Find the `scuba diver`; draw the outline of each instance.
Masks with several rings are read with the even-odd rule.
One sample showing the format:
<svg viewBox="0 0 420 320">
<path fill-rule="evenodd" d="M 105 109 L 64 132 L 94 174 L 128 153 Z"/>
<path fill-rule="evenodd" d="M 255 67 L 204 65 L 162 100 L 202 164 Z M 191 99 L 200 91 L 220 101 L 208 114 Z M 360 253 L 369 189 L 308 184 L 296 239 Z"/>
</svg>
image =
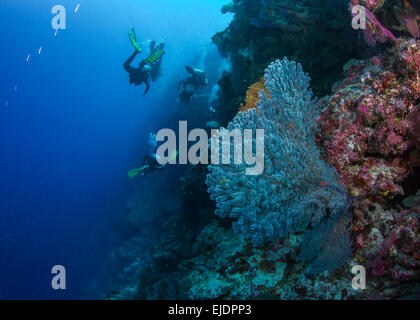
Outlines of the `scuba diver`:
<svg viewBox="0 0 420 320">
<path fill-rule="evenodd" d="M 168 164 L 160 165 L 157 160 L 157 156 L 158 157 L 155 153 L 144 156 L 142 166 L 141 168 L 137 169 L 141 175 L 144 175 L 151 172 L 163 169 Z"/>
<path fill-rule="evenodd" d="M 128 72 L 129 76 L 129 83 L 137 86 L 143 83 L 147 86 L 146 87 L 143 96 L 144 98 L 150 88 L 150 81 L 156 81 L 160 77 L 161 73 L 161 63 L 162 57 L 165 53 L 164 48 L 164 43 L 160 43 L 156 48 L 156 42 L 152 41 L 150 45 L 150 53 L 148 57 L 140 62 L 137 68 L 130 66 L 130 65 L 138 54 L 142 52 L 142 49 L 138 43 L 136 37 L 134 28 L 128 33 L 131 44 L 133 45 L 135 51 L 127 60 L 123 65 L 124 69 Z"/>
<path fill-rule="evenodd" d="M 142 164 L 140 168 L 129 170 L 128 175 L 131 179 L 139 174 L 143 176 L 144 175 L 152 172 L 161 170 L 166 167 L 168 163 L 176 158 L 178 154 L 176 150 L 172 153 L 167 163 L 162 165 L 158 161 L 159 157 L 156 153 L 157 144 L 156 135 L 150 132 L 148 141 L 149 147 L 149 154 L 144 156 Z"/>
<path fill-rule="evenodd" d="M 187 66 L 185 68 L 190 75 L 189 77 L 179 82 L 178 83 L 178 91 L 180 100 L 185 104 L 191 103 L 192 97 L 197 90 L 209 87 L 208 86 L 208 78 L 205 72 L 201 70 Z"/>
</svg>

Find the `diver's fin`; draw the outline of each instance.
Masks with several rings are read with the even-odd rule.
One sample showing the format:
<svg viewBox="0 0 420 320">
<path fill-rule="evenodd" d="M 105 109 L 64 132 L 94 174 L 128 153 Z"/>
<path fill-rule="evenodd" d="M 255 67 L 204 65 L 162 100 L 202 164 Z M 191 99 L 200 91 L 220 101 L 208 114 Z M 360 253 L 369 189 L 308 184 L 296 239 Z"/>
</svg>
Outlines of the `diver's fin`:
<svg viewBox="0 0 420 320">
<path fill-rule="evenodd" d="M 132 33 L 135 41 L 137 41 L 136 36 L 135 30 L 133 26 L 132 29 Z"/>
<path fill-rule="evenodd" d="M 136 41 L 136 37 L 134 28 L 132 28 L 128 33 L 128 35 L 130 39 L 130 41 Z"/>
<path fill-rule="evenodd" d="M 128 172 L 128 177 L 131 178 L 135 177 L 136 176 L 144 170 L 144 167 L 141 168 L 133 169 Z"/>
<path fill-rule="evenodd" d="M 171 157 L 170 155 L 168 162 L 170 162 L 174 160 L 175 160 L 178 155 L 179 152 L 176 150 L 175 150 L 171 153 Z"/>
<path fill-rule="evenodd" d="M 153 52 L 145 59 L 143 61 L 144 64 L 151 63 L 153 63 L 157 61 L 164 55 L 165 51 L 158 48 L 155 48 Z"/>
<path fill-rule="evenodd" d="M 142 49 L 138 43 L 136 39 L 136 36 L 134 28 L 132 28 L 131 32 L 128 33 L 129 38 L 131 43 L 137 52 L 142 52 Z"/>
</svg>

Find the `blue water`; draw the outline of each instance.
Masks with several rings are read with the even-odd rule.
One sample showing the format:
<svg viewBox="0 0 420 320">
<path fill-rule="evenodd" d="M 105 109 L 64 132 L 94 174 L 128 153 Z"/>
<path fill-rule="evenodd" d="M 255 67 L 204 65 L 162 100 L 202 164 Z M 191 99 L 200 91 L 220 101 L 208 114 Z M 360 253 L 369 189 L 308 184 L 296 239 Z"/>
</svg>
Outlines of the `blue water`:
<svg viewBox="0 0 420 320">
<path fill-rule="evenodd" d="M 109 253 L 115 222 L 120 215 L 132 183 L 127 177 L 127 171 L 139 164 L 145 152 L 149 132 L 154 132 L 163 125 L 175 98 L 173 80 L 185 75 L 183 69 L 184 65 L 210 42 L 211 35 L 226 28 L 231 17 L 220 13 L 224 0 L 158 0 L 90 1 L 0 0 L 0 43 L 0 229 L 0 299 L 22 299 L 99 298 L 102 293 L 96 290 L 89 289 Z M 130 86 L 122 64 L 133 51 L 126 34 L 134 26 L 139 40 L 153 39 L 166 42 L 166 53 L 162 62 L 163 77 L 154 83 L 146 99 L 142 99 L 143 87 Z M 58 3 L 67 8 L 67 30 L 59 30 L 55 38 L 51 24 L 51 8 Z M 51 267 L 57 264 L 65 266 L 67 271 L 67 290 L 51 290 Z M 80 1 L 80 6 L 76 15 L 73 10 Z M 26 63 L 28 52 L 32 56 Z M 41 45 L 41 55 L 36 54 Z"/>
</svg>

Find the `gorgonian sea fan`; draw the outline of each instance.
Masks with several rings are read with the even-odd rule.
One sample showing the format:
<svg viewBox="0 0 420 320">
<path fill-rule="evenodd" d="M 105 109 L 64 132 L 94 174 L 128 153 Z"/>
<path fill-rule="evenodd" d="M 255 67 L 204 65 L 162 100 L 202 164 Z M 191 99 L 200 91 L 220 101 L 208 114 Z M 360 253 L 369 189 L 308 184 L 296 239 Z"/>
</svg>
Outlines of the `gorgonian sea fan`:
<svg viewBox="0 0 420 320">
<path fill-rule="evenodd" d="M 319 112 L 309 87 L 310 77 L 303 72 L 301 65 L 285 58 L 274 62 L 266 69 L 264 78 L 268 96 L 263 90 L 259 92 L 258 115 L 254 109 L 239 113 L 228 125 L 228 131 L 239 129 L 242 133 L 246 129 L 264 129 L 264 170 L 262 174 L 253 176 L 245 174 L 246 164 L 233 164 L 233 152 L 231 152 L 231 164 L 210 165 L 206 182 L 212 199 L 216 201 L 216 215 L 234 219 L 233 227 L 236 232 L 240 232 L 251 239 L 256 246 L 267 241 L 284 238 L 289 234 L 299 232 L 309 227 L 314 229 L 325 221 L 342 214 L 348 203 L 346 194 L 338 179 L 336 171 L 321 159 L 321 154 L 315 142 L 316 125 L 315 120 Z M 347 236 L 343 235 L 345 241 L 349 242 Z M 325 239 L 326 235 L 318 239 Z"/>
</svg>

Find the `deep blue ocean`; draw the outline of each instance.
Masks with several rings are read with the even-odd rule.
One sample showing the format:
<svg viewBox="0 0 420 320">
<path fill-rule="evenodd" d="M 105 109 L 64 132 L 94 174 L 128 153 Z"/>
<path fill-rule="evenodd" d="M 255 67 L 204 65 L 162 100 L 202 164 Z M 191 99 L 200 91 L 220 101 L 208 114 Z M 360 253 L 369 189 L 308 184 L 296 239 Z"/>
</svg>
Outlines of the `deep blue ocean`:
<svg viewBox="0 0 420 320">
<path fill-rule="evenodd" d="M 148 134 L 165 126 L 168 117 L 176 118 L 173 112 L 176 97 L 174 82 L 185 74 L 184 66 L 211 43 L 211 36 L 227 26 L 231 17 L 220 13 L 220 9 L 226 0 L 160 0 L 156 1 L 136 0 L 112 1 L 88 0 L 0 0 L 0 43 L 0 285 L 0 299 L 62 299 L 100 298 L 100 288 L 92 286 L 108 256 L 115 230 L 133 183 L 127 176 L 127 171 L 138 165 L 146 152 Z M 165 42 L 166 51 L 162 64 L 163 77 L 153 84 L 146 98 L 142 98 L 144 87 L 129 86 L 127 74 L 122 66 L 133 50 L 126 35 L 131 27 L 135 28 L 139 42 L 150 39 Z M 64 265 L 67 272 L 67 290 L 51 290 L 51 269 L 53 265 Z M 58 30 L 56 37 L 51 24 L 53 6 L 59 4 L 66 8 L 66 30 Z"/>
</svg>

